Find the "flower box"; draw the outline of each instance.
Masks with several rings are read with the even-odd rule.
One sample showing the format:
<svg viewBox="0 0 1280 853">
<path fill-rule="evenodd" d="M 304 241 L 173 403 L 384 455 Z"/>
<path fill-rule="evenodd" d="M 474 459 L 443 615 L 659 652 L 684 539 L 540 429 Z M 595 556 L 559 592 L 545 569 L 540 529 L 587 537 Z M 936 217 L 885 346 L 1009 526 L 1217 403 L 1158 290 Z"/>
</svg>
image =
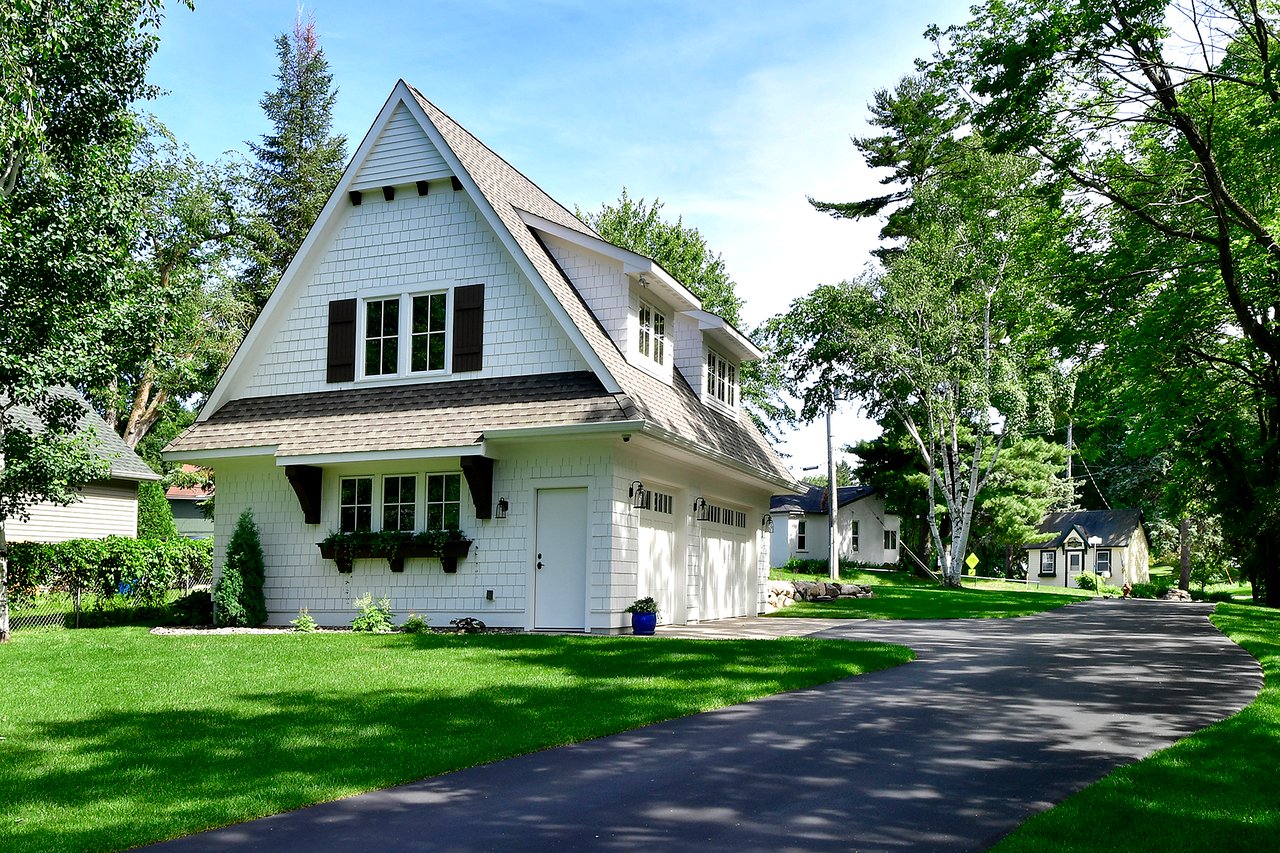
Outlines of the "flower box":
<svg viewBox="0 0 1280 853">
<path fill-rule="evenodd" d="M 391 572 L 403 572 L 405 558 L 439 558 L 445 573 L 457 573 L 457 560 L 468 555 L 472 542 L 456 531 L 450 531 L 445 534 L 435 533 L 398 535 L 385 533 L 332 534 L 318 545 L 322 558 L 335 561 L 339 573 L 351 573 L 355 559 L 386 558 Z"/>
</svg>

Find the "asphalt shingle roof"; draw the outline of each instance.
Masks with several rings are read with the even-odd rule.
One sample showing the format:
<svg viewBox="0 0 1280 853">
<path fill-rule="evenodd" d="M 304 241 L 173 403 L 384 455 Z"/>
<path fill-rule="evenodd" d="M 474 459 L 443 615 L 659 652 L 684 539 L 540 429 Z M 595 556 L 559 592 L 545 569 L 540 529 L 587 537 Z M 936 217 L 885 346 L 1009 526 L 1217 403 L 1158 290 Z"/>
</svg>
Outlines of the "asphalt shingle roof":
<svg viewBox="0 0 1280 853">
<path fill-rule="evenodd" d="M 140 481 L 157 481 L 161 479 L 89 405 L 79 393 L 70 388 L 54 389 L 54 394 L 78 401 L 85 410 L 77 425 L 77 432 L 90 432 L 93 437 L 93 446 L 98 457 L 110 463 L 110 474 L 111 478 Z M 15 404 L 8 412 L 8 416 L 30 430 L 43 431 L 45 426 L 34 410 L 29 407 Z"/>
<path fill-rule="evenodd" d="M 828 511 L 825 500 L 826 488 L 806 483 L 806 490 L 803 494 L 797 495 L 784 494 L 771 496 L 770 512 L 783 512 L 824 513 Z M 844 486 L 837 489 L 839 507 L 844 507 L 874 493 L 874 488 L 869 486 Z"/>
<path fill-rule="evenodd" d="M 589 371 L 354 389 L 312 393 L 244 398 L 228 403 L 206 422 L 190 429 L 170 445 L 175 451 L 276 446 L 279 456 L 297 456 L 358 450 L 375 451 L 467 446 L 479 442 L 486 430 L 522 426 L 564 426 L 629 420 L 632 413 L 623 400 L 606 392 L 598 378 Z"/>
<path fill-rule="evenodd" d="M 1039 526 L 1036 539 L 1024 548 L 1058 547 L 1063 543 L 1072 529 L 1078 527 L 1084 532 L 1086 541 L 1095 536 L 1102 539 L 1101 547 L 1123 547 L 1128 545 L 1132 534 L 1143 525 L 1143 511 L 1136 509 L 1102 510 L 1047 513 Z"/>
</svg>

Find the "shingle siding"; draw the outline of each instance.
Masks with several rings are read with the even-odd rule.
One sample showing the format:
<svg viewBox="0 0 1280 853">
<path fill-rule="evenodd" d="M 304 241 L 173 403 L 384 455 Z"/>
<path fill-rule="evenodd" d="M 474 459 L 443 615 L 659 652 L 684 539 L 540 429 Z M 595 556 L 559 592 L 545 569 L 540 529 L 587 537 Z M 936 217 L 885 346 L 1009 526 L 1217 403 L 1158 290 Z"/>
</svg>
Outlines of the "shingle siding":
<svg viewBox="0 0 1280 853">
<path fill-rule="evenodd" d="M 327 316 L 331 300 L 347 299 L 372 288 L 429 289 L 435 286 L 485 284 L 485 315 L 483 369 L 467 377 L 584 370 L 587 366 L 464 193 L 454 193 L 445 182 L 426 197 L 400 193 L 389 203 L 380 196 L 366 196 L 362 205 L 338 213 L 346 218 L 330 245 L 322 253 L 307 283 L 288 310 L 252 375 L 236 396 L 244 397 L 311 392 L 346 386 L 327 384 Z M 361 337 L 357 318 L 357 346 Z M 426 381 L 448 381 L 448 376 Z"/>
</svg>

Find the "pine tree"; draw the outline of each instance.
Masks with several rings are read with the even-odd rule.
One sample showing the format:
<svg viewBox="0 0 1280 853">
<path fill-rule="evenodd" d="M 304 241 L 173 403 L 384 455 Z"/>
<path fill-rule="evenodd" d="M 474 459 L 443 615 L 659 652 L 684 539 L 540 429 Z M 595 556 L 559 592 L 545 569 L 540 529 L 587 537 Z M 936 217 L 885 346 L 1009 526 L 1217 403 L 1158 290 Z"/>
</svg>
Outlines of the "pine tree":
<svg viewBox="0 0 1280 853">
<path fill-rule="evenodd" d="M 219 626 L 261 626 L 267 619 L 264 590 L 265 564 L 259 534 L 250 508 L 242 512 L 227 548 L 224 564 L 214 595 L 216 621 Z"/>
<path fill-rule="evenodd" d="M 179 538 L 171 508 L 165 495 L 165 488 L 156 482 L 140 482 L 138 488 L 138 504 L 137 539 L 170 540 Z"/>
<path fill-rule="evenodd" d="M 273 125 L 273 131 L 263 136 L 261 144 L 248 143 L 256 159 L 249 177 L 251 197 L 273 233 L 260 245 L 257 256 L 241 278 L 248 298 L 260 310 L 314 223 L 341 176 L 346 158 L 346 136 L 331 134 L 333 108 L 337 94 L 327 62 L 315 31 L 314 18 L 298 16 L 292 35 L 283 32 L 276 41 L 279 64 L 277 90 L 266 93 L 260 104 Z"/>
</svg>

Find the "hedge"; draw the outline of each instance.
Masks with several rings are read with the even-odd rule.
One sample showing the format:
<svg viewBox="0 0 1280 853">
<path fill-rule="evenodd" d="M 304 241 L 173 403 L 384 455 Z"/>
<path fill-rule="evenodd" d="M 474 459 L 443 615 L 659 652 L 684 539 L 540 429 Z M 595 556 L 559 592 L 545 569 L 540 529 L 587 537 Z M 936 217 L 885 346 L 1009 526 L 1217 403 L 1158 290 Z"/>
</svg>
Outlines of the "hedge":
<svg viewBox="0 0 1280 853">
<path fill-rule="evenodd" d="M 80 539 L 57 543 L 9 543 L 8 586 L 14 597 L 34 595 L 40 587 L 76 588 L 106 599 L 123 592 L 142 605 L 155 606 L 163 604 L 169 590 L 190 579 L 211 576 L 213 552 L 212 540 L 148 540 L 112 536 L 104 539 Z"/>
</svg>

